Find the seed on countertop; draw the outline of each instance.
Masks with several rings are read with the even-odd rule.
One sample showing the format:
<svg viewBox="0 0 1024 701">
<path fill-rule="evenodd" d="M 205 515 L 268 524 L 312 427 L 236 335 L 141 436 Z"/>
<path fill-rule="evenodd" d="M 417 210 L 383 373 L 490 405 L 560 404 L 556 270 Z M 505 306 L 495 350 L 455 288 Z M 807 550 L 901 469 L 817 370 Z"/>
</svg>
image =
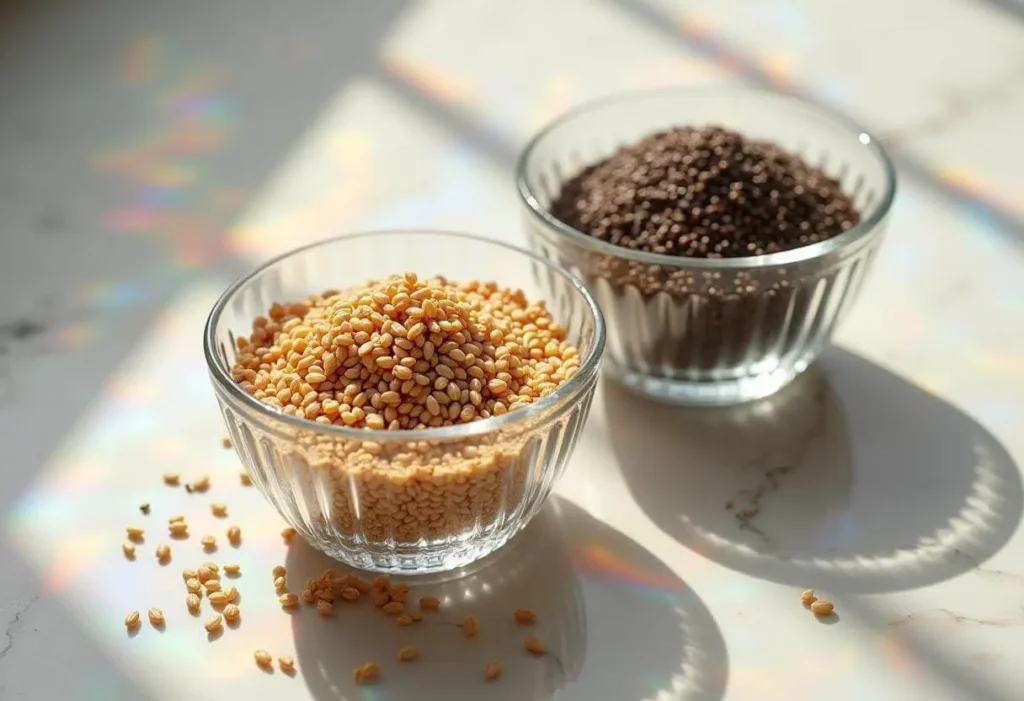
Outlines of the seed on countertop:
<svg viewBox="0 0 1024 701">
<path fill-rule="evenodd" d="M 145 503 L 140 504 L 140 510 L 142 514 L 147 515 L 150 513 L 150 504 L 147 502 L 143 502 Z"/>
<path fill-rule="evenodd" d="M 200 565 L 197 571 L 198 578 L 201 582 L 205 582 L 208 580 L 217 578 L 217 573 L 206 565 Z"/>
<path fill-rule="evenodd" d="M 199 612 L 201 603 L 201 600 L 196 593 L 189 593 L 186 597 L 186 604 L 188 611 L 194 614 Z"/>
<path fill-rule="evenodd" d="M 419 599 L 419 604 L 422 611 L 436 611 L 439 609 L 441 602 L 436 596 L 424 596 Z"/>
<path fill-rule="evenodd" d="M 226 590 L 223 590 L 223 594 L 224 593 L 228 602 L 234 602 L 238 596 L 238 592 L 237 588 L 233 586 L 229 586 Z"/>
<path fill-rule="evenodd" d="M 232 446 L 232 442 L 230 438 L 231 437 L 225 436 L 222 439 L 222 446 L 226 449 L 230 449 Z"/>
<path fill-rule="evenodd" d="M 138 626 L 140 622 L 140 615 L 138 611 L 132 611 L 126 616 L 125 621 L 125 625 L 128 630 L 132 630 Z"/>
<path fill-rule="evenodd" d="M 317 603 L 317 598 L 313 591 L 309 589 L 305 589 L 301 595 L 302 600 L 308 604 L 313 605 Z"/>
<path fill-rule="evenodd" d="M 378 679 L 380 675 L 380 666 L 374 662 L 369 662 L 357 667 L 354 671 L 354 681 L 358 684 L 372 683 Z"/>
<path fill-rule="evenodd" d="M 396 617 L 396 622 L 401 626 L 407 626 L 411 625 L 415 622 L 413 618 L 410 614 L 402 614 Z"/>
<path fill-rule="evenodd" d="M 176 473 L 163 473 L 163 479 L 164 483 L 169 486 L 178 486 L 180 483 L 180 476 Z"/>
<path fill-rule="evenodd" d="M 165 621 L 165 616 L 161 609 L 153 607 L 148 610 L 148 617 L 151 624 L 156 627 L 164 625 Z"/>
<path fill-rule="evenodd" d="M 284 593 L 287 587 L 286 578 L 282 576 L 274 580 L 273 584 L 276 592 L 280 594 Z"/>
<path fill-rule="evenodd" d="M 331 602 L 322 600 L 318 602 L 317 607 L 318 611 L 321 616 L 329 616 L 333 614 L 333 606 Z"/>
<path fill-rule="evenodd" d="M 356 601 L 360 598 L 361 594 L 359 590 L 354 587 L 349 586 L 344 588 L 341 592 L 341 597 L 346 600 L 352 602 Z"/>
<path fill-rule="evenodd" d="M 535 655 L 542 655 L 546 653 L 546 648 L 541 639 L 535 636 L 530 636 L 525 639 L 524 646 L 526 650 Z"/>
<path fill-rule="evenodd" d="M 233 576 L 240 574 L 240 565 L 234 563 L 224 564 L 223 569 L 225 574 Z"/>
<path fill-rule="evenodd" d="M 174 522 L 169 525 L 169 532 L 172 537 L 183 537 L 188 535 L 188 525 L 184 522 Z"/>
<path fill-rule="evenodd" d="M 219 580 L 215 579 L 210 579 L 203 583 L 205 589 L 208 594 L 211 592 L 217 592 L 221 591 L 221 584 Z"/>
<path fill-rule="evenodd" d="M 222 503 L 212 503 L 211 506 L 211 511 L 214 517 L 223 518 L 227 516 L 227 505 Z"/>
<path fill-rule="evenodd" d="M 237 620 L 240 616 L 240 610 L 238 606 L 232 603 L 228 603 L 223 610 L 224 619 L 230 622 Z"/>
<path fill-rule="evenodd" d="M 419 611 L 415 610 L 411 610 L 408 614 L 414 622 L 418 622 L 422 620 L 423 614 Z"/>
<path fill-rule="evenodd" d="M 191 578 L 185 581 L 187 591 L 191 593 L 200 594 L 202 591 L 202 583 L 197 578 Z"/>
<path fill-rule="evenodd" d="M 203 562 L 203 566 L 212 571 L 215 575 L 219 575 L 220 570 L 220 566 L 215 562 L 209 561 L 204 563 Z"/>
<path fill-rule="evenodd" d="M 185 522 L 185 516 L 182 514 L 178 514 L 171 517 L 168 521 L 169 525 L 180 522 L 183 523 Z"/>
<path fill-rule="evenodd" d="M 818 599 L 812 603 L 810 607 L 813 613 L 818 616 L 827 616 L 832 614 L 834 610 L 834 604 L 830 601 L 823 599 Z"/>
<path fill-rule="evenodd" d="M 136 545 L 130 542 L 126 542 L 122 544 L 122 549 L 125 556 L 130 559 L 134 559 L 136 550 Z"/>
<path fill-rule="evenodd" d="M 218 607 L 225 606 L 229 602 L 225 593 L 220 591 L 214 591 L 208 593 L 207 597 L 211 605 Z"/>
<path fill-rule="evenodd" d="M 270 666 L 272 662 L 272 656 L 267 651 L 258 649 L 254 651 L 254 658 L 257 665 L 264 668 Z"/>
<path fill-rule="evenodd" d="M 803 604 L 809 606 L 817 600 L 817 598 L 813 589 L 807 589 L 801 593 L 800 598 Z"/>
<path fill-rule="evenodd" d="M 467 637 L 476 637 L 478 630 L 478 619 L 472 615 L 468 615 L 464 620 L 464 632 Z"/>
<path fill-rule="evenodd" d="M 191 486 L 193 490 L 199 492 L 203 492 L 207 491 L 210 485 L 210 477 L 205 475 L 192 482 Z"/>
<path fill-rule="evenodd" d="M 159 562 L 166 563 L 170 559 L 171 555 L 171 550 L 169 546 L 165 544 L 161 544 L 156 550 L 156 556 Z"/>
<path fill-rule="evenodd" d="M 144 540 L 144 529 L 136 527 L 127 527 L 126 530 L 128 538 L 133 541 L 138 542 Z"/>
<path fill-rule="evenodd" d="M 381 607 L 384 612 L 390 614 L 398 614 L 403 612 L 405 607 L 401 602 L 391 601 Z"/>
<path fill-rule="evenodd" d="M 388 593 L 383 591 L 379 591 L 372 595 L 372 601 L 375 606 L 379 608 L 387 605 L 390 601 L 390 597 Z"/>
<path fill-rule="evenodd" d="M 352 586 L 357 589 L 362 593 L 370 592 L 372 586 L 370 582 L 365 579 L 366 578 L 356 576 L 352 581 Z"/>
<path fill-rule="evenodd" d="M 278 665 L 282 672 L 286 673 L 290 673 L 294 671 L 295 663 L 294 659 L 288 656 L 278 656 Z"/>
<path fill-rule="evenodd" d="M 398 654 L 398 660 L 402 662 L 414 661 L 419 655 L 419 649 L 415 646 L 406 646 L 399 649 Z"/>
<path fill-rule="evenodd" d="M 298 596 L 293 593 L 288 593 L 279 597 L 279 601 L 282 606 L 286 608 L 297 606 L 299 602 Z"/>
<path fill-rule="evenodd" d="M 182 576 L 183 580 L 187 583 L 189 579 L 198 579 L 198 571 L 195 569 L 184 569 L 182 572 Z"/>
<path fill-rule="evenodd" d="M 533 623 L 536 619 L 536 614 L 534 611 L 527 609 L 517 609 L 514 613 L 515 620 L 520 623 Z"/>
<path fill-rule="evenodd" d="M 240 471 L 240 481 L 243 486 L 251 486 L 252 484 L 251 476 L 245 471 Z"/>
<path fill-rule="evenodd" d="M 296 535 L 297 533 L 296 529 L 289 527 L 282 530 L 281 535 L 283 539 L 285 544 L 290 544 Z"/>
<path fill-rule="evenodd" d="M 227 531 L 227 536 L 228 540 L 232 545 L 236 545 L 240 542 L 241 538 L 241 529 L 237 526 L 231 526 Z"/>
<path fill-rule="evenodd" d="M 202 538 L 201 542 L 206 552 L 211 552 L 216 550 L 216 538 L 211 535 L 207 535 Z"/>
<path fill-rule="evenodd" d="M 286 568 L 280 565 L 274 567 L 272 571 L 272 575 L 275 580 L 279 577 L 282 577 L 286 575 Z"/>
<path fill-rule="evenodd" d="M 487 666 L 485 670 L 485 679 L 488 681 L 495 681 L 501 675 L 501 667 L 499 663 L 495 661 L 491 661 Z"/>
<path fill-rule="evenodd" d="M 205 630 L 209 633 L 213 633 L 221 629 L 223 620 L 221 615 L 215 615 L 209 618 L 208 618 L 204 625 Z"/>
</svg>

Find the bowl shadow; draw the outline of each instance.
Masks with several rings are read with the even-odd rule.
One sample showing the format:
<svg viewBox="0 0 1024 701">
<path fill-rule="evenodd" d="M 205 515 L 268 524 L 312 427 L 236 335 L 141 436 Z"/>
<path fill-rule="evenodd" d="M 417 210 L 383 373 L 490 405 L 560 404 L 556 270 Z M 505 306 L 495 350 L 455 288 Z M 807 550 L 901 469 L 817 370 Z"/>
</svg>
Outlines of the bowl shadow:
<svg viewBox="0 0 1024 701">
<path fill-rule="evenodd" d="M 936 583 L 968 571 L 996 553 L 1014 533 L 1022 514 L 1022 479 L 1008 453 L 994 436 L 961 410 L 870 361 L 834 347 L 796 381 L 772 397 L 736 407 L 691 409 L 657 404 L 606 381 L 602 387 L 610 444 L 633 499 L 662 530 L 688 547 L 725 566 L 758 577 L 790 585 L 860 593 L 898 591 Z"/>
<path fill-rule="evenodd" d="M 325 619 L 306 606 L 293 617 L 297 667 L 316 701 L 365 699 L 443 701 L 524 701 L 556 699 L 639 698 L 651 693 L 654 681 L 682 691 L 680 699 L 719 699 L 723 697 L 728 667 L 723 639 L 708 610 L 684 583 L 645 550 L 565 499 L 553 498 L 538 517 L 505 547 L 454 578 L 438 581 L 438 576 L 392 578 L 410 584 L 410 603 L 429 593 L 443 601 L 439 613 L 425 613 L 422 622 L 404 628 L 368 603 L 335 602 L 335 615 Z M 297 543 L 290 548 L 286 564 L 292 581 L 300 582 L 331 567 L 340 574 L 349 570 L 309 546 Z M 382 666 L 381 678 L 373 687 L 354 684 L 353 668 L 370 660 Z M 543 639 L 549 654 L 535 658 L 524 650 L 524 639 L 533 634 Z M 413 663 L 398 663 L 396 655 L 400 646 L 417 645 L 422 656 Z M 538 613 L 534 625 L 516 624 L 511 613 L 521 607 Z M 470 613 L 479 619 L 479 634 L 468 639 L 460 625 Z M 501 679 L 487 684 L 483 670 L 492 659 L 502 665 Z"/>
</svg>

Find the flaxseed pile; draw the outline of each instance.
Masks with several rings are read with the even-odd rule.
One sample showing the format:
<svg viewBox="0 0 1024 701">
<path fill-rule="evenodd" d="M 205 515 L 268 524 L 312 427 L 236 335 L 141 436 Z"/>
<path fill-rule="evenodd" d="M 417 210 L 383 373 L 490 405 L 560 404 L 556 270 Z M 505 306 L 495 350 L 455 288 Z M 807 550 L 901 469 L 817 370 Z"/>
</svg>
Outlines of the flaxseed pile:
<svg viewBox="0 0 1024 701">
<path fill-rule="evenodd" d="M 557 218 L 592 237 L 626 248 L 661 254 L 707 258 L 753 256 L 787 250 L 831 238 L 855 226 L 860 218 L 850 198 L 843 193 L 837 182 L 797 157 L 768 142 L 747 140 L 738 133 L 718 127 L 681 127 L 650 136 L 636 144 L 621 149 L 608 159 L 590 167 L 566 183 L 550 209 Z"/>
<path fill-rule="evenodd" d="M 528 441 L 541 429 L 524 425 L 463 440 L 429 442 L 416 439 L 415 429 L 451 426 L 506 414 L 551 394 L 578 371 L 581 357 L 541 302 L 529 302 L 522 292 L 479 282 L 453 283 L 441 278 L 422 280 L 410 272 L 343 293 L 330 291 L 297 304 L 274 304 L 267 318 L 256 319 L 251 338 L 238 340 L 239 357 L 230 374 L 245 390 L 264 403 L 313 422 L 377 430 L 410 431 L 408 441 L 376 441 L 369 432 L 366 440 L 309 432 L 279 445 L 280 450 L 292 452 L 315 473 L 324 470 L 334 485 L 330 516 L 336 529 L 362 543 L 380 541 L 416 542 L 462 535 L 474 528 L 489 526 L 501 513 L 510 513 L 521 501 L 528 472 L 534 464 Z"/>
</svg>

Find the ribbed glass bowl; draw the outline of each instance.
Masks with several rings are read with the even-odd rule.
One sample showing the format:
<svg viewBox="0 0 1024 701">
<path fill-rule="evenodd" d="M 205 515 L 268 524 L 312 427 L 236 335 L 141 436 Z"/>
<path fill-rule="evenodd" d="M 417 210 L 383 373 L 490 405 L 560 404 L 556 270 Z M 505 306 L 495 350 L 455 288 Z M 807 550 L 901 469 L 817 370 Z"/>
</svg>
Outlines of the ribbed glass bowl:
<svg viewBox="0 0 1024 701">
<path fill-rule="evenodd" d="M 382 572 L 423 573 L 455 569 L 493 552 L 528 523 L 541 508 L 568 461 L 587 416 L 595 388 L 605 341 L 604 323 L 595 301 L 579 281 L 550 261 L 513 246 L 470 235 L 427 231 L 390 231 L 342 236 L 292 251 L 264 265 L 230 287 L 214 306 L 205 329 L 204 346 L 212 382 L 232 442 L 257 488 L 312 546 L 355 567 Z M 425 278 L 440 274 L 454 281 L 494 281 L 502 286 L 522 289 L 530 301 L 545 300 L 552 319 L 566 329 L 567 339 L 580 350 L 580 370 L 546 398 L 503 415 L 461 425 L 420 430 L 376 431 L 316 423 L 283 413 L 249 395 L 229 375 L 238 336 L 249 336 L 255 318 L 265 315 L 274 302 L 299 301 L 328 289 L 346 289 L 410 270 Z M 426 461 L 444 455 L 444 469 L 433 469 Z"/>
<path fill-rule="evenodd" d="M 521 154 L 517 170 L 517 187 L 525 212 L 526 231 L 533 250 L 576 274 L 595 295 L 608 323 L 607 371 L 612 378 L 651 397 L 683 404 L 731 404 L 768 396 L 792 380 L 818 356 L 857 297 L 880 242 L 895 192 L 895 173 L 887 155 L 875 139 L 849 120 L 810 104 L 778 94 L 740 89 L 666 89 L 627 94 L 585 105 L 560 118 L 535 136 Z M 838 180 L 861 213 L 861 224 L 834 238 L 796 249 L 754 257 L 707 259 L 670 256 L 631 250 L 592 238 L 556 219 L 548 209 L 564 183 L 583 169 L 610 156 L 615 150 L 666 128 L 715 124 L 735 130 L 750 138 L 770 140 L 817 166 Z"/>
</svg>

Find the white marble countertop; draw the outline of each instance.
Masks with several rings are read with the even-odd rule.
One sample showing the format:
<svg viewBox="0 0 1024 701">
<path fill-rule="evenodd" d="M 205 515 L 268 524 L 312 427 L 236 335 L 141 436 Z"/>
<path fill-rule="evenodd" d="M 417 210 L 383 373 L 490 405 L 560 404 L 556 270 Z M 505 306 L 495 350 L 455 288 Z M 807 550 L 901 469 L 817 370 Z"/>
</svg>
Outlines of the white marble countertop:
<svg viewBox="0 0 1024 701">
<path fill-rule="evenodd" d="M 0 445 L 0 699 L 570 699 L 584 701 L 665 701 L 669 699 L 1020 699 L 1024 693 L 1024 535 L 1020 534 L 1024 453 L 1024 139 L 1024 6 L 1015 0 L 812 1 L 683 3 L 646 1 L 477 3 L 431 2 L 98 2 L 49 1 L 0 5 Z M 284 562 L 301 581 L 328 565 L 303 545 L 287 551 L 277 534 L 283 524 L 255 492 L 237 483 L 238 459 L 219 445 L 223 431 L 202 361 L 200 330 L 209 307 L 232 278 L 274 253 L 337 231 L 410 225 L 463 230 L 522 241 L 510 170 L 519 145 L 546 120 L 584 99 L 628 88 L 714 83 L 771 86 L 846 110 L 890 144 L 902 178 L 895 213 L 874 273 L 832 350 L 796 384 L 770 400 L 727 411 L 659 409 L 612 386 L 602 386 L 584 435 L 549 510 L 485 569 L 434 588 L 496 630 L 510 606 L 534 606 L 554 654 L 542 664 L 514 652 L 520 641 L 495 634 L 468 648 L 423 627 L 415 641 L 437 654 L 368 690 L 352 686 L 351 668 L 368 657 L 391 659 L 399 634 L 360 620 L 281 614 L 271 592 L 269 570 Z M 205 560 L 197 541 L 180 544 L 166 569 L 150 557 L 159 539 L 149 538 L 134 563 L 120 554 L 124 526 L 134 522 L 160 533 L 171 512 L 190 512 L 196 530 L 222 528 L 206 511 L 205 501 L 226 501 L 246 537 L 215 557 L 242 564 L 243 623 L 211 642 L 185 610 L 178 569 Z M 153 605 L 167 612 L 167 630 L 125 635 L 123 616 Z M 258 647 L 297 657 L 298 676 L 260 673 L 250 655 Z M 214 477 L 208 499 L 162 486 L 164 470 Z M 838 616 L 826 625 L 808 614 L 797 596 L 812 586 L 836 601 Z M 477 675 L 487 655 L 508 659 L 502 684 L 484 688 Z"/>
</svg>

